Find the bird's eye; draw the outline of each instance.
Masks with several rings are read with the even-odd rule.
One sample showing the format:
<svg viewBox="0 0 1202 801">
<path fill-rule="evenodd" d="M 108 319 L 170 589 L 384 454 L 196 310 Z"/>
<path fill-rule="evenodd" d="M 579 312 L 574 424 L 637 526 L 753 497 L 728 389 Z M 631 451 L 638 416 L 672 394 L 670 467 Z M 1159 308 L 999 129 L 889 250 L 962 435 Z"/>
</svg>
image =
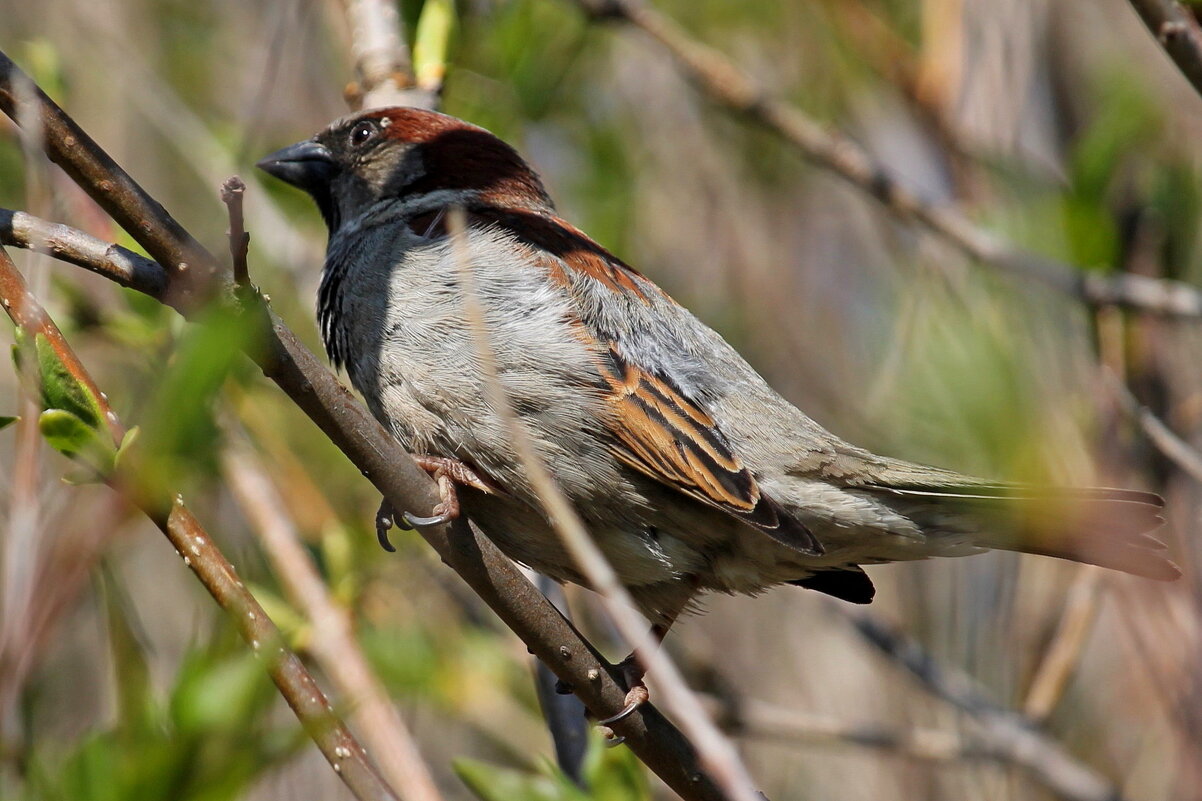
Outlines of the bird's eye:
<svg viewBox="0 0 1202 801">
<path fill-rule="evenodd" d="M 355 147 L 361 146 L 376 136 L 378 132 L 378 128 L 373 122 L 367 121 L 362 121 L 355 125 L 350 134 L 350 144 Z"/>
</svg>

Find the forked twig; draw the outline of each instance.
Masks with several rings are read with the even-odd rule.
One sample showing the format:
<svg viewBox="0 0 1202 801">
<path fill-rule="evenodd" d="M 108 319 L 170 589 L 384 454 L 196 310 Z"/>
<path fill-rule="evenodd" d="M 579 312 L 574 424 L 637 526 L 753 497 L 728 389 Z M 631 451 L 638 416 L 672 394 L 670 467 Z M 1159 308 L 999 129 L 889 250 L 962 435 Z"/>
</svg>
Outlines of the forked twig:
<svg viewBox="0 0 1202 801">
<path fill-rule="evenodd" d="M 1103 376 L 1105 382 L 1114 394 L 1123 412 L 1136 423 L 1147 438 L 1161 453 L 1195 481 L 1202 484 L 1202 454 L 1179 436 L 1165 423 L 1139 401 L 1123 383 L 1108 369 Z"/>
</svg>

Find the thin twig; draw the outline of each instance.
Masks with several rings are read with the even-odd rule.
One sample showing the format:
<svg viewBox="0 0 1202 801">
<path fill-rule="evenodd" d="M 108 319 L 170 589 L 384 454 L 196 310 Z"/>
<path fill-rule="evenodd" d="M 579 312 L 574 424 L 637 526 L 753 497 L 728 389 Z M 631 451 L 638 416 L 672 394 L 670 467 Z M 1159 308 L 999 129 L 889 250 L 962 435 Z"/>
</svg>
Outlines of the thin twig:
<svg viewBox="0 0 1202 801">
<path fill-rule="evenodd" d="M 1195 481 L 1202 483 L 1202 454 L 1175 433 L 1149 409 L 1141 404 L 1125 385 L 1110 371 L 1104 371 L 1104 380 L 1118 401 L 1121 408 L 1140 428 L 1154 446 L 1166 457 Z"/>
<path fill-rule="evenodd" d="M 1006 760 L 1024 769 L 1063 798 L 1073 801 L 1121 801 L 1124 797 L 1119 788 L 1096 771 L 1073 758 L 1061 744 L 1036 729 L 1021 715 L 1003 708 L 991 700 L 966 673 L 936 663 L 919 644 L 871 616 L 861 613 L 846 613 L 847 617 L 861 636 L 892 662 L 904 668 L 934 696 L 969 714 L 979 725 L 979 740 Z"/>
<path fill-rule="evenodd" d="M 178 295 L 174 302 L 186 306 L 197 302 L 210 292 L 221 269 L 212 256 L 105 152 L 54 102 L 35 86 L 32 101 L 37 104 L 43 133 L 42 144 L 51 160 L 57 164 L 124 229 L 129 232 L 170 275 L 172 292 Z M 20 82 L 29 80 L 4 53 L 0 51 L 0 109 L 20 125 L 19 98 L 15 88 Z"/>
<path fill-rule="evenodd" d="M 55 258 L 98 273 L 122 286 L 133 289 L 158 299 L 165 298 L 168 281 L 167 273 L 160 264 L 123 247 L 105 242 L 71 227 L 43 220 L 24 212 L 0 209 L 0 244 L 9 245 L 44 253 Z"/>
<path fill-rule="evenodd" d="M 1202 30 L 1192 12 L 1174 0 L 1129 0 L 1131 4 L 1149 30 L 1198 93 L 1202 95 Z"/>
<path fill-rule="evenodd" d="M 245 229 L 243 209 L 243 199 L 247 185 L 237 176 L 232 176 L 223 183 L 221 190 L 221 198 L 228 211 L 229 226 L 227 233 L 231 257 L 233 279 L 236 286 L 242 289 L 250 288 L 247 261 L 249 248 L 250 236 Z"/>
<path fill-rule="evenodd" d="M 120 101 L 127 101 L 137 113 L 141 126 L 153 129 L 162 143 L 176 152 L 180 161 L 205 188 L 218 184 L 245 164 L 245 157 L 235 149 L 245 145 L 246 140 L 237 145 L 212 130 L 180 96 L 179 92 L 147 58 L 134 26 L 120 23 L 116 15 L 109 13 L 105 3 L 84 3 L 76 6 L 80 31 L 77 37 L 79 47 L 92 49 L 80 61 L 109 64 L 108 78 L 118 89 Z M 247 208 L 247 218 L 266 254 L 270 253 L 276 264 L 295 273 L 310 267 L 310 257 L 320 243 L 314 238 L 303 234 L 266 191 L 255 172 L 245 177 L 249 191 L 256 192 L 256 201 Z M 270 116 L 259 108 L 258 113 L 264 118 Z"/>
<path fill-rule="evenodd" d="M 735 731 L 742 736 L 765 739 L 797 741 L 809 745 L 850 746 L 875 749 L 895 755 L 928 762 L 958 764 L 965 760 L 986 760 L 1001 763 L 1007 763 L 1007 755 L 970 734 L 917 727 L 905 729 L 891 728 L 876 725 L 852 724 L 833 718 L 773 704 L 741 701 L 731 724 Z"/>
<path fill-rule="evenodd" d="M 351 791 L 361 801 L 397 801 L 395 796 L 377 775 L 362 748 L 335 714 L 314 680 L 297 657 L 285 647 L 279 631 L 240 580 L 233 567 L 178 495 L 173 503 L 145 496 L 130 478 L 119 473 L 110 479 L 110 484 L 145 513 L 162 531 L 222 609 L 231 615 L 244 639 L 265 663 L 268 672 L 302 724 Z M 4 249 L 0 247 L 0 303 L 14 323 L 31 335 L 44 336 L 70 375 L 92 393 L 100 407 L 102 420 L 116 446 L 124 436 L 123 426 L 106 399 L 46 312 L 27 290 L 19 272 Z"/>
<path fill-rule="evenodd" d="M 309 650 L 327 676 L 334 682 L 348 715 L 370 748 L 385 779 L 406 801 L 441 801 L 442 796 L 410 732 L 375 675 L 354 636 L 347 611 L 333 601 L 312 560 L 301 543 L 284 503 L 257 459 L 245 446 L 228 447 L 222 459 L 232 492 L 257 533 L 265 551 L 293 603 L 300 607 L 314 628 Z"/>
<path fill-rule="evenodd" d="M 832 132 L 796 108 L 772 96 L 719 52 L 691 38 L 679 25 L 640 0 L 576 0 L 587 11 L 600 19 L 619 19 L 640 28 L 668 50 L 688 77 L 711 99 L 744 116 L 783 139 L 813 163 L 836 174 L 875 199 L 896 216 L 919 223 L 973 259 L 1005 273 L 1035 281 L 1092 306 L 1114 305 L 1156 315 L 1193 318 L 1202 317 L 1202 292 L 1189 284 L 1128 273 L 1108 274 L 1083 270 L 1066 263 L 1019 249 L 979 227 L 955 206 L 935 206 L 897 180 L 859 144 L 843 134 Z"/>
<path fill-rule="evenodd" d="M 616 671 L 548 602 L 488 538 L 461 519 L 449 526 L 426 527 L 420 533 L 444 560 L 527 646 L 531 652 L 568 684 L 596 717 L 612 716 L 623 708 L 625 693 Z M 393 438 L 266 306 L 254 306 L 247 311 L 261 316 L 263 340 L 247 351 L 263 370 L 356 465 L 397 509 L 407 509 L 419 515 L 430 515 L 440 499 L 435 485 Z M 67 172 L 149 252 L 179 266 L 173 257 L 186 252 L 204 263 L 204 274 L 221 277 L 221 266 L 172 217 L 106 155 L 62 110 L 52 105 L 43 110 L 43 119 L 50 118 L 55 124 L 46 128 L 47 147 Z M 716 801 L 724 796 L 699 768 L 695 748 L 653 706 L 635 712 L 621 724 L 626 743 L 653 772 L 686 801 Z M 188 271 L 168 270 L 168 289 L 156 297 L 187 314 L 193 297 L 174 288 L 177 278 Z M 4 109 L 17 68 L 0 52 L 0 110 Z M 111 267 L 106 262 L 88 267 L 103 274 Z"/>
<path fill-rule="evenodd" d="M 544 511 L 590 587 L 598 593 L 622 637 L 632 645 L 640 663 L 657 678 L 657 698 L 672 712 L 698 750 L 700 761 L 731 801 L 761 801 L 761 797 L 732 744 L 715 725 L 672 661 L 652 636 L 646 624 L 634 610 L 636 606 L 611 565 L 584 526 L 574 508 L 537 453 L 526 428 L 518 418 L 500 380 L 496 359 L 491 345 L 484 312 L 477 294 L 474 270 L 468 248 L 464 210 L 452 207 L 447 219 L 463 295 L 463 309 L 485 381 L 485 392 L 492 406 L 507 427 L 510 440 Z M 623 721 L 614 725 L 622 732 Z"/>
</svg>

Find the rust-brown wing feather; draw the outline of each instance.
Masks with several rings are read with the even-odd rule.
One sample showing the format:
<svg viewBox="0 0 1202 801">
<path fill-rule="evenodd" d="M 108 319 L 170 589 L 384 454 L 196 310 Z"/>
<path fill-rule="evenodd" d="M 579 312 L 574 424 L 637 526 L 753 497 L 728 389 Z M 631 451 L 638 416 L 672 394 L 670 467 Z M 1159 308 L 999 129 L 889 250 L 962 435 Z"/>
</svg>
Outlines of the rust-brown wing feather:
<svg viewBox="0 0 1202 801">
<path fill-rule="evenodd" d="M 762 492 L 753 475 L 741 461 L 711 416 L 666 377 L 654 375 L 626 361 L 614 345 L 610 347 L 600 370 L 611 391 L 607 398 L 612 413 L 607 422 L 615 438 L 614 455 L 627 465 L 691 497 L 715 507 L 747 523 L 786 546 L 813 556 L 824 552 L 813 533 Z"/>
<path fill-rule="evenodd" d="M 785 545 L 809 556 L 824 553 L 821 544 L 802 523 L 762 492 L 752 474 L 742 462 L 711 416 L 666 376 L 654 374 L 625 359 L 617 345 L 599 338 L 582 323 L 579 335 L 596 347 L 601 383 L 610 411 L 605 422 L 613 435 L 613 455 L 628 466 L 668 486 L 739 519 Z M 500 228 L 531 249 L 530 258 L 545 268 L 551 281 L 572 291 L 577 280 L 592 281 L 611 292 L 645 303 L 663 291 L 563 219 L 533 211 L 504 210 L 484 205 L 469 209 L 471 222 Z"/>
</svg>

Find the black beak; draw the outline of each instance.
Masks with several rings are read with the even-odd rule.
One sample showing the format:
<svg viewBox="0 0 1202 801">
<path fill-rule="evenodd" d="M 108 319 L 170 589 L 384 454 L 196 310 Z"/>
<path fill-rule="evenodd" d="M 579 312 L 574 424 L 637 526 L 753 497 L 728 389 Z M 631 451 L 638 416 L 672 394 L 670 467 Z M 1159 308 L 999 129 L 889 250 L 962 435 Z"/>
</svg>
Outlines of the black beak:
<svg viewBox="0 0 1202 801">
<path fill-rule="evenodd" d="M 336 171 L 336 164 L 330 151 L 323 145 L 313 140 L 307 140 L 284 148 L 273 153 L 260 160 L 256 166 L 277 178 L 317 196 L 328 192 L 328 186 Z"/>
</svg>

